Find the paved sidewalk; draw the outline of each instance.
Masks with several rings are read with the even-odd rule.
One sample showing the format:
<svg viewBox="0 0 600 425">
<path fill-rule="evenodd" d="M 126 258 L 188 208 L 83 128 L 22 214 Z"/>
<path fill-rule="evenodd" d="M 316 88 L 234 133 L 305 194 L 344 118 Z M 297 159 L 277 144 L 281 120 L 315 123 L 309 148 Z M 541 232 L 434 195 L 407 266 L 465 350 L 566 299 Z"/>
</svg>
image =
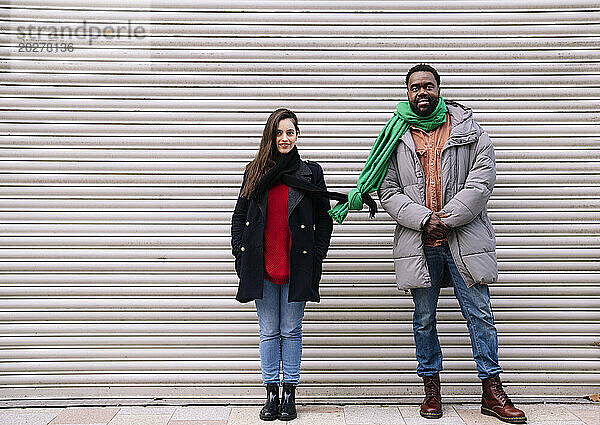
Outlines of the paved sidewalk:
<svg viewBox="0 0 600 425">
<path fill-rule="evenodd" d="M 256 425 L 265 423 L 258 418 L 259 407 L 190 406 L 186 407 L 106 407 L 64 408 L 36 408 L 0 409 L 0 425 Z M 419 416 L 419 407 L 415 405 L 298 405 L 298 418 L 290 423 L 294 425 L 500 425 L 504 423 L 494 418 L 484 416 L 479 413 L 479 406 L 464 404 L 444 405 L 444 417 L 438 420 L 424 419 Z M 528 425 L 600 425 L 600 404 L 519 404 L 528 415 Z M 282 423 L 276 420 L 273 424 Z"/>
</svg>

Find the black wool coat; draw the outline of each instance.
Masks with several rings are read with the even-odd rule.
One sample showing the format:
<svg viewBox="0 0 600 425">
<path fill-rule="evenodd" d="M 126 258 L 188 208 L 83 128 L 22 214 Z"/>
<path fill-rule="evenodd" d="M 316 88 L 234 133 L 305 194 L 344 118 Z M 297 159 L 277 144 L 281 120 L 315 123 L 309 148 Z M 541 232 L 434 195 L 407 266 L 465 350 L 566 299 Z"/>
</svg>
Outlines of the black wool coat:
<svg viewBox="0 0 600 425">
<path fill-rule="evenodd" d="M 320 302 L 319 283 L 322 272 L 322 261 L 326 257 L 333 228 L 333 222 L 327 211 L 330 209 L 329 199 L 321 196 L 308 197 L 300 190 L 290 187 L 288 197 L 288 223 L 291 236 L 289 292 L 288 302 L 307 301 Z M 241 303 L 263 298 L 264 268 L 263 244 L 268 194 L 264 193 L 259 204 L 254 199 L 238 198 L 232 217 L 231 234 L 232 253 L 235 257 L 235 268 L 240 281 L 236 298 Z M 302 161 L 294 176 L 308 181 L 321 187 L 326 190 L 322 169 L 319 164 L 309 161 Z"/>
</svg>

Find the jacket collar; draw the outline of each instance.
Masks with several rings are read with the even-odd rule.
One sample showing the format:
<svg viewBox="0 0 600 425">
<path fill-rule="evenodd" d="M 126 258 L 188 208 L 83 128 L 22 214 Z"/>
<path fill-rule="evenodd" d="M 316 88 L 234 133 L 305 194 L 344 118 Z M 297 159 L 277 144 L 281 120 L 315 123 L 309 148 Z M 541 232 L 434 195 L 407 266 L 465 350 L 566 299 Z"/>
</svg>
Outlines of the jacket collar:
<svg viewBox="0 0 600 425">
<path fill-rule="evenodd" d="M 304 193 L 290 186 L 288 194 L 288 219 L 294 208 L 300 203 L 304 196 Z M 302 160 L 299 167 L 292 175 L 298 178 L 306 180 L 309 182 L 311 182 L 312 172 L 308 165 Z M 261 200 L 258 206 L 263 216 L 266 217 L 268 194 L 264 195 Z"/>
<path fill-rule="evenodd" d="M 290 186 L 288 194 L 288 219 L 294 209 L 300 202 L 304 198 L 304 193 Z M 308 165 L 303 161 L 302 161 L 298 169 L 295 171 L 294 176 L 298 178 L 306 180 L 309 182 L 311 182 L 312 172 Z"/>
<path fill-rule="evenodd" d="M 482 132 L 481 127 L 478 126 L 473 119 L 471 109 L 452 101 L 446 101 L 448 112 L 450 116 L 451 126 L 450 135 L 443 149 L 449 147 L 477 142 Z M 416 151 L 414 141 L 411 132 L 408 128 L 400 140 L 410 148 L 416 156 Z"/>
</svg>

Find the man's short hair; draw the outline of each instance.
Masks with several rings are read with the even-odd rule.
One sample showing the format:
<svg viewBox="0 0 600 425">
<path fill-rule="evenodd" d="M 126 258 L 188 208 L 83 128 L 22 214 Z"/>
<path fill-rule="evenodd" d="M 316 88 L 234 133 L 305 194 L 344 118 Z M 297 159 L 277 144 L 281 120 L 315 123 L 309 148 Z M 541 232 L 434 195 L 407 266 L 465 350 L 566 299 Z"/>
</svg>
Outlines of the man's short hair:
<svg viewBox="0 0 600 425">
<path fill-rule="evenodd" d="M 436 69 L 431 66 L 427 64 L 422 63 L 412 67 L 408 72 L 405 79 L 406 85 L 408 88 L 408 83 L 411 75 L 416 72 L 422 72 L 420 71 L 428 72 L 432 73 L 439 87 L 440 83 L 440 77 Z"/>
</svg>

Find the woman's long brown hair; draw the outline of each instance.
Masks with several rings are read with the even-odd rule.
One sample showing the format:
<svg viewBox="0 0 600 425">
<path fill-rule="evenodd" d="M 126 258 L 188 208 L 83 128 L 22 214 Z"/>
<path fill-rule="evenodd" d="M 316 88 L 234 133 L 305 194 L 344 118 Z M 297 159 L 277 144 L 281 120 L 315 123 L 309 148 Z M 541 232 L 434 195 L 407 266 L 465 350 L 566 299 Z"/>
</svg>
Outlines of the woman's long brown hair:
<svg viewBox="0 0 600 425">
<path fill-rule="evenodd" d="M 278 150 L 276 144 L 276 133 L 280 121 L 284 119 L 291 119 L 298 135 L 299 131 L 296 115 L 291 111 L 285 108 L 281 108 L 274 111 L 269 117 L 264 128 L 259 149 L 255 157 L 246 167 L 246 181 L 241 191 L 240 196 L 249 199 L 256 185 L 260 179 L 277 161 L 281 155 Z"/>
</svg>

